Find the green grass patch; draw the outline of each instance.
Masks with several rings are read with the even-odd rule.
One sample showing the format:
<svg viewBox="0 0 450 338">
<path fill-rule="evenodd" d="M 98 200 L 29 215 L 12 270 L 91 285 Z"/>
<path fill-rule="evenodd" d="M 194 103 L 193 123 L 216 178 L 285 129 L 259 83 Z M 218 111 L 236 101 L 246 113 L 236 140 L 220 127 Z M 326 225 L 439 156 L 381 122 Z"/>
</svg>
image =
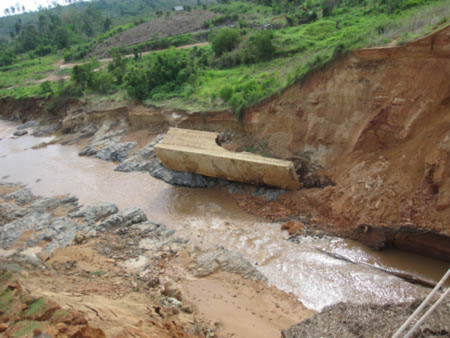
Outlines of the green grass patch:
<svg viewBox="0 0 450 338">
<path fill-rule="evenodd" d="M 9 66 L 1 67 L 0 70 L 0 89 L 3 89 L 19 85 L 23 85 L 27 82 L 44 78 L 48 75 L 45 74 L 56 69 L 55 64 L 62 58 L 56 54 L 19 62 Z"/>
<path fill-rule="evenodd" d="M 8 312 L 9 309 L 13 298 L 14 291 L 9 289 L 5 289 L 0 295 L 0 310 L 6 312 Z"/>
<path fill-rule="evenodd" d="M 46 304 L 44 299 L 42 298 L 32 302 L 24 312 L 24 315 L 27 316 L 32 316 L 45 310 L 46 308 Z"/>
<path fill-rule="evenodd" d="M 26 320 L 28 321 L 22 321 L 14 325 L 19 327 L 19 331 L 18 329 L 14 334 L 13 337 L 22 337 L 30 334 L 36 329 L 43 327 L 43 323 L 36 321 L 30 321 Z"/>
</svg>

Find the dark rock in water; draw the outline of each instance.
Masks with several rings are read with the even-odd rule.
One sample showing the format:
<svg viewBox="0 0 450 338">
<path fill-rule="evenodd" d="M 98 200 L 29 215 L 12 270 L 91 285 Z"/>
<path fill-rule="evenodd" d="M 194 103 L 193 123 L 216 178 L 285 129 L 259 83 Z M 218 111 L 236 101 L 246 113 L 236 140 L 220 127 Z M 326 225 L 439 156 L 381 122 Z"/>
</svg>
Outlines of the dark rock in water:
<svg viewBox="0 0 450 338">
<path fill-rule="evenodd" d="M 104 221 L 100 224 L 100 228 L 103 228 L 108 229 L 113 227 L 120 226 L 124 221 L 123 217 L 122 216 L 117 214 L 114 214 L 110 216 Z"/>
<path fill-rule="evenodd" d="M 162 180 L 169 184 L 194 188 L 201 188 L 212 187 L 216 185 L 219 179 L 208 177 L 201 175 L 183 172 L 180 172 L 168 169 L 161 163 L 154 150 L 154 146 L 162 140 L 163 135 L 160 135 L 151 143 L 138 151 L 132 156 L 120 164 L 115 170 L 123 172 L 141 171 L 150 173 L 154 177 Z"/>
<path fill-rule="evenodd" d="M 103 202 L 98 202 L 90 205 L 84 209 L 70 216 L 76 218 L 81 217 L 85 218 L 87 222 L 91 223 L 95 223 L 101 219 L 109 216 L 118 213 L 118 209 L 116 205 L 111 203 Z"/>
<path fill-rule="evenodd" d="M 116 162 L 121 162 L 127 158 L 132 150 L 136 147 L 137 143 L 135 142 L 112 142 L 104 147 L 104 148 L 97 152 L 95 156 L 100 159 L 107 161 Z"/>
<path fill-rule="evenodd" d="M 52 125 L 40 126 L 36 127 L 33 131 L 32 136 L 39 137 L 45 136 L 53 134 L 59 129 L 59 125 L 57 124 L 53 124 Z"/>
<path fill-rule="evenodd" d="M 133 225 L 134 224 L 143 222 L 147 221 L 147 217 L 143 211 L 141 209 L 137 208 L 126 208 L 122 213 L 122 215 L 123 219 L 127 226 Z"/>
<path fill-rule="evenodd" d="M 35 197 L 29 189 L 23 188 L 25 189 L 18 190 L 14 192 L 8 194 L 4 196 L 4 199 L 8 201 L 11 200 L 15 200 L 16 204 L 23 205 L 28 203 L 34 200 L 36 198 Z"/>
<path fill-rule="evenodd" d="M 25 135 L 28 134 L 28 131 L 24 130 L 18 130 L 14 132 L 13 135 L 13 136 L 20 137 Z"/>
<path fill-rule="evenodd" d="M 307 319 L 282 332 L 282 338 L 325 337 L 340 337 L 344 338 L 363 337 L 391 337 L 396 331 L 407 319 L 420 304 L 416 302 L 414 303 L 379 305 L 371 304 L 364 304 L 360 305 L 354 304 L 341 303 L 327 307 L 320 313 L 316 314 L 313 318 Z M 446 301 L 437 308 L 415 333 L 414 337 L 450 337 L 450 301 Z"/>
<path fill-rule="evenodd" d="M 17 126 L 17 130 L 21 130 L 29 128 L 34 128 L 39 126 L 41 124 L 37 121 L 35 121 L 31 120 L 33 121 L 29 121 L 18 127 Z"/>
</svg>

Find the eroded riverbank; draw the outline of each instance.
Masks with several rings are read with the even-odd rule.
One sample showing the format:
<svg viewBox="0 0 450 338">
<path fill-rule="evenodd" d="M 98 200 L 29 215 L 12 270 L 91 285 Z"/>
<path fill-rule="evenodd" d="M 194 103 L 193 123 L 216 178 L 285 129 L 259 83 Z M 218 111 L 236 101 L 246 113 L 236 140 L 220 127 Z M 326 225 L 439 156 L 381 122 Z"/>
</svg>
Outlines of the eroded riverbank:
<svg viewBox="0 0 450 338">
<path fill-rule="evenodd" d="M 279 231 L 280 225 L 249 215 L 239 208 L 229 194 L 219 188 L 205 189 L 191 189 L 170 186 L 144 173 L 122 173 L 114 171 L 115 164 L 92 158 L 79 158 L 80 145 L 64 146 L 56 144 L 33 150 L 32 146 L 48 140 L 26 136 L 16 139 L 9 138 L 18 125 L 2 122 L 0 148 L 1 177 L 5 180 L 25 183 L 34 193 L 45 196 L 72 193 L 79 197 L 81 204 L 87 205 L 96 201 L 107 201 L 115 203 L 121 208 L 133 206 L 141 208 L 152 221 L 163 223 L 204 250 L 219 244 L 230 250 L 240 252 L 275 286 L 281 290 L 291 292 L 309 308 L 319 310 L 325 306 L 341 302 L 368 303 L 383 303 L 410 301 L 424 296 L 428 289 L 405 282 L 395 277 L 366 266 L 353 264 L 332 258 L 317 249 L 333 252 L 375 265 L 416 274 L 427 279 L 437 280 L 447 267 L 445 263 L 421 258 L 421 263 L 417 263 L 417 257 L 398 254 L 380 254 L 348 241 L 336 238 L 322 238 L 306 237 L 300 245 L 286 241 L 287 235 Z M 400 256 L 395 263 L 395 255 Z"/>
</svg>

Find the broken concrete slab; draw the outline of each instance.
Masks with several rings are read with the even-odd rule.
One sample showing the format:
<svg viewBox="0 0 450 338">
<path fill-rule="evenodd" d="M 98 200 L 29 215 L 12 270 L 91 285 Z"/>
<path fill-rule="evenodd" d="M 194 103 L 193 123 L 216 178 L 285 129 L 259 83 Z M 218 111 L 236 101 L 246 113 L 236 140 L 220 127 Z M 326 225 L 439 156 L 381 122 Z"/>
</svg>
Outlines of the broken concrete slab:
<svg viewBox="0 0 450 338">
<path fill-rule="evenodd" d="M 217 133 L 175 128 L 170 128 L 163 140 L 154 147 L 155 151 L 162 163 L 168 168 L 174 170 L 193 173 L 235 181 L 260 185 L 264 184 L 270 186 L 293 190 L 299 189 L 301 185 L 292 162 L 264 157 L 246 152 L 238 153 L 229 151 L 221 147 L 216 143 Z"/>
</svg>

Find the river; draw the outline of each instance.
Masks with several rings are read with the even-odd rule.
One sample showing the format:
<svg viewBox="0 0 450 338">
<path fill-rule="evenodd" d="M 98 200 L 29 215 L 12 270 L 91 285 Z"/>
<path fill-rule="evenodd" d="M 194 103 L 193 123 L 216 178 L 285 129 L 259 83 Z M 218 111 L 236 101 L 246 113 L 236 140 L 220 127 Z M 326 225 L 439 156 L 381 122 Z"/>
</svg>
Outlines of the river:
<svg viewBox="0 0 450 338">
<path fill-rule="evenodd" d="M 286 240 L 287 234 L 281 231 L 279 223 L 271 223 L 245 212 L 238 207 L 232 197 L 219 188 L 207 189 L 190 189 L 171 186 L 144 173 L 123 173 L 114 171 L 115 165 L 98 159 L 78 156 L 79 146 L 52 145 L 36 150 L 30 147 L 50 139 L 33 137 L 28 135 L 18 138 L 10 137 L 18 125 L 0 120 L 0 178 L 2 182 L 23 183 L 37 195 L 48 196 L 67 194 L 75 194 L 83 205 L 99 201 L 114 202 L 119 208 L 138 207 L 145 211 L 149 219 L 166 225 L 202 248 L 206 248 L 219 245 L 231 250 L 240 252 L 266 276 L 271 284 L 284 291 L 293 293 L 309 308 L 320 311 L 324 307 L 338 302 L 379 303 L 409 301 L 427 294 L 429 289 L 408 283 L 396 277 L 365 265 L 353 264 L 327 256 L 318 249 L 340 254 L 352 260 L 391 270 L 407 272 L 419 277 L 437 281 L 450 266 L 450 264 L 416 255 L 395 250 L 376 252 L 358 243 L 338 238 L 304 238 L 300 245 Z"/>
</svg>

